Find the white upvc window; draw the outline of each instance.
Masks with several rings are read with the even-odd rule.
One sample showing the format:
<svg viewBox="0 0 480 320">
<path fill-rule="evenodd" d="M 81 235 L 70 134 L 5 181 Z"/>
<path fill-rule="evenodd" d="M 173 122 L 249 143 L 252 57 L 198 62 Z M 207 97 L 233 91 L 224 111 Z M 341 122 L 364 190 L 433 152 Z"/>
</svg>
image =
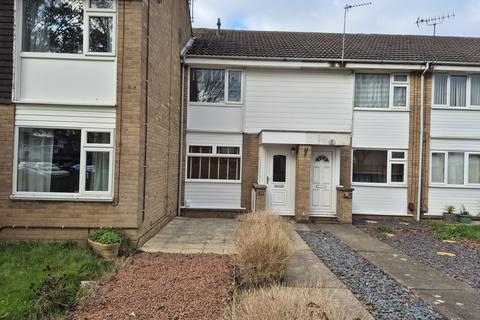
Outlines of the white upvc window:
<svg viewBox="0 0 480 320">
<path fill-rule="evenodd" d="M 407 151 L 403 150 L 390 150 L 368 149 L 355 149 L 353 152 L 352 182 L 360 184 L 378 184 L 402 186 L 406 185 L 407 181 L 407 175 L 408 169 L 407 164 L 408 158 Z"/>
<path fill-rule="evenodd" d="M 433 86 L 432 103 L 433 107 L 470 108 L 468 107 L 480 108 L 480 75 L 450 74 L 446 74 L 440 73 L 438 74 L 434 74 L 433 79 Z"/>
<path fill-rule="evenodd" d="M 241 146 L 237 145 L 197 145 L 189 144 L 187 151 L 186 181 L 197 182 L 201 181 L 206 182 L 241 182 Z"/>
<path fill-rule="evenodd" d="M 114 142 L 114 130 L 108 129 L 66 128 L 55 128 L 39 126 L 31 127 L 22 126 L 16 128 L 14 163 L 13 198 L 26 198 L 52 200 L 111 200 L 113 196 Z"/>
<path fill-rule="evenodd" d="M 409 105 L 409 74 L 367 73 L 355 73 L 355 83 L 354 106 L 356 108 L 367 108 L 390 109 L 408 109 Z"/>
<path fill-rule="evenodd" d="M 431 160 L 430 181 L 433 186 L 469 186 L 480 187 L 480 152 L 441 151 L 431 151 Z"/>
<path fill-rule="evenodd" d="M 243 74 L 242 70 L 234 69 L 229 69 L 195 68 L 191 68 L 189 76 L 189 100 L 191 103 L 208 104 L 241 104 L 243 99 Z"/>
<path fill-rule="evenodd" d="M 18 21 L 21 28 L 17 28 L 17 35 L 22 53 L 29 55 L 48 55 L 54 57 L 61 55 L 77 55 L 114 56 L 116 44 L 116 30 L 117 0 L 18 0 Z"/>
</svg>

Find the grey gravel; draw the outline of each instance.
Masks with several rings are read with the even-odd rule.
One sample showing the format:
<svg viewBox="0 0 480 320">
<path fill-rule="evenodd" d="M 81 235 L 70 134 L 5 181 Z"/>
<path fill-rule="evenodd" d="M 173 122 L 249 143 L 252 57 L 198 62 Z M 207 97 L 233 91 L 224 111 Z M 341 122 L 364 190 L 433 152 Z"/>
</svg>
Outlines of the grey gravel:
<svg viewBox="0 0 480 320">
<path fill-rule="evenodd" d="M 426 226 L 416 223 L 412 223 L 407 226 L 394 221 L 379 221 L 376 225 L 360 224 L 355 225 L 367 228 L 372 236 L 378 236 L 377 229 L 379 225 L 386 225 L 392 228 L 393 237 L 379 238 L 386 243 L 396 249 L 403 252 L 408 255 L 417 259 L 443 273 L 457 280 L 462 281 L 474 288 L 480 289 L 480 246 L 477 246 L 459 241 L 455 243 L 446 243 L 439 240 L 430 232 Z M 441 251 L 457 254 L 453 257 L 441 256 L 436 253 Z"/>
<path fill-rule="evenodd" d="M 422 319 L 429 320 L 444 319 L 427 304 L 410 291 L 404 288 L 398 283 L 387 275 L 380 269 L 372 264 L 355 252 L 342 242 L 329 233 L 324 231 L 316 231 L 312 232 L 299 232 L 300 235 L 313 251 L 325 264 L 329 269 L 339 277 L 359 299 L 366 307 L 375 319 Z"/>
</svg>

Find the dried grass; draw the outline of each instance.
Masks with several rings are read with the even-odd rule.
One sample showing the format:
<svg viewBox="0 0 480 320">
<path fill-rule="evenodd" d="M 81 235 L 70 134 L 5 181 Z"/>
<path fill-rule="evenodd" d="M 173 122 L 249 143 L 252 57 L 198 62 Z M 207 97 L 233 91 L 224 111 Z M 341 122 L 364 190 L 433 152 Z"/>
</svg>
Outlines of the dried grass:
<svg viewBox="0 0 480 320">
<path fill-rule="evenodd" d="M 290 237 L 291 227 L 289 223 L 277 214 L 266 212 L 257 212 L 244 215 L 240 217 L 236 235 L 236 261 L 240 274 L 239 281 L 243 287 L 254 287 L 267 286 L 280 281 L 283 277 L 286 271 L 288 261 L 292 253 L 292 246 Z"/>
<path fill-rule="evenodd" d="M 359 319 L 348 315 L 348 310 L 345 310 L 344 306 L 339 305 L 338 299 L 333 299 L 334 290 L 306 288 L 292 288 L 286 287 L 274 286 L 269 288 L 260 289 L 253 291 L 247 291 L 239 296 L 239 301 L 233 305 L 231 310 L 227 314 L 226 319 L 237 320 L 311 320 L 336 320 Z"/>
</svg>

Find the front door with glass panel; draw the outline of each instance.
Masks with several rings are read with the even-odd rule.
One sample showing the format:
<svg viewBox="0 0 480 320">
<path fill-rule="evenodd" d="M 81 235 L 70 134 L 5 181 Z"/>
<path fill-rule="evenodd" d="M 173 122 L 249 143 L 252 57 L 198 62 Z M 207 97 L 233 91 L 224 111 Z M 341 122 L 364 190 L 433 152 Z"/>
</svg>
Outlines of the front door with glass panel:
<svg viewBox="0 0 480 320">
<path fill-rule="evenodd" d="M 266 173 L 267 191 L 267 205 L 269 210 L 282 214 L 292 214 L 292 192 L 291 188 L 293 184 L 292 178 L 293 176 L 291 171 L 294 167 L 291 162 L 291 158 L 292 156 L 289 149 L 277 149 L 268 152 L 267 159 Z"/>
<path fill-rule="evenodd" d="M 310 173 L 311 177 L 310 198 L 311 214 L 325 215 L 334 214 L 333 191 L 334 165 L 334 153 L 330 151 L 326 151 L 322 152 L 314 152 L 313 155 L 311 169 Z"/>
</svg>

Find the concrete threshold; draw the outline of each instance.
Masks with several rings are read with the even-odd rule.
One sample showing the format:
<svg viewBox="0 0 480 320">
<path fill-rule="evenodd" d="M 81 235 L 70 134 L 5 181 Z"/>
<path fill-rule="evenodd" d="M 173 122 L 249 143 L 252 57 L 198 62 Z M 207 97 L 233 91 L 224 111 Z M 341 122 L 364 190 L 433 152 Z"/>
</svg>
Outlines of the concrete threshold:
<svg viewBox="0 0 480 320">
<path fill-rule="evenodd" d="M 320 230 L 329 232 L 374 265 L 378 267 L 403 286 L 411 290 L 433 307 L 433 309 L 450 319 L 480 319 L 480 292 L 461 282 L 448 277 L 440 272 L 372 237 L 351 225 L 332 225 L 309 225 L 308 227 L 311 231 Z"/>
</svg>

